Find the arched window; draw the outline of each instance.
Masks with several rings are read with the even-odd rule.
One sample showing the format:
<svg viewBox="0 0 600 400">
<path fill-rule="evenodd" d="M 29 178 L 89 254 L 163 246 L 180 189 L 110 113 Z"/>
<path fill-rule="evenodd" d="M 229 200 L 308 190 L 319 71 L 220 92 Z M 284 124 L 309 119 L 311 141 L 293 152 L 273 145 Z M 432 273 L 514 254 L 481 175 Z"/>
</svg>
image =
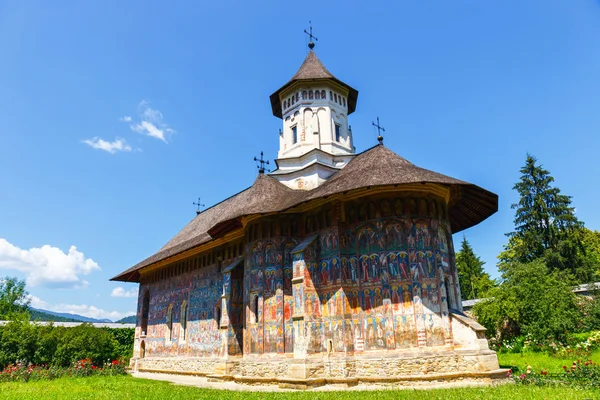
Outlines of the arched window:
<svg viewBox="0 0 600 400">
<path fill-rule="evenodd" d="M 144 294 L 142 305 L 141 326 L 141 334 L 143 335 L 147 335 L 148 324 L 149 306 L 150 299 L 149 292 L 147 289 Z"/>
<path fill-rule="evenodd" d="M 332 100 L 333 100 L 333 96 L 332 91 L 329 91 L 329 99 Z"/>
<path fill-rule="evenodd" d="M 321 97 L 322 99 L 326 99 L 326 92 L 325 90 L 321 90 Z"/>
<path fill-rule="evenodd" d="M 218 328 L 220 327 L 221 315 L 221 307 L 219 306 L 218 305 L 215 309 L 215 320 Z"/>
<path fill-rule="evenodd" d="M 291 127 L 292 133 L 292 144 L 296 144 L 297 142 L 297 125 L 293 125 L 295 126 Z"/>
<path fill-rule="evenodd" d="M 338 97 L 336 93 L 334 93 L 334 101 L 337 102 L 338 102 Z"/>
<path fill-rule="evenodd" d="M 319 99 L 321 98 L 320 91 L 316 90 L 318 91 L 315 91 L 315 99 Z"/>
<path fill-rule="evenodd" d="M 181 342 L 186 340 L 187 320 L 187 304 L 184 300 L 181 306 L 180 317 L 180 338 Z"/>
<path fill-rule="evenodd" d="M 311 89 L 309 92 L 309 100 L 312 100 L 314 97 L 313 92 Z"/>
<path fill-rule="evenodd" d="M 302 100 L 306 100 L 307 98 L 307 91 L 305 90 L 303 91 L 302 92 Z"/>
<path fill-rule="evenodd" d="M 142 341 L 140 347 L 140 358 L 144 358 L 145 356 L 145 341 Z"/>
<path fill-rule="evenodd" d="M 167 309 L 166 322 L 165 339 L 168 341 L 172 341 L 172 327 L 173 323 L 172 316 L 172 308 L 173 308 L 172 304 L 170 304 Z"/>
<path fill-rule="evenodd" d="M 251 312 L 253 313 L 255 323 L 258 323 L 258 319 L 259 303 L 259 299 L 258 294 L 255 294 L 253 299 Z"/>
<path fill-rule="evenodd" d="M 296 93 L 295 96 L 295 101 L 298 102 L 299 100 L 299 93 Z"/>
<path fill-rule="evenodd" d="M 346 104 L 346 100 L 344 96 L 343 101 L 343 105 L 345 108 Z"/>
</svg>

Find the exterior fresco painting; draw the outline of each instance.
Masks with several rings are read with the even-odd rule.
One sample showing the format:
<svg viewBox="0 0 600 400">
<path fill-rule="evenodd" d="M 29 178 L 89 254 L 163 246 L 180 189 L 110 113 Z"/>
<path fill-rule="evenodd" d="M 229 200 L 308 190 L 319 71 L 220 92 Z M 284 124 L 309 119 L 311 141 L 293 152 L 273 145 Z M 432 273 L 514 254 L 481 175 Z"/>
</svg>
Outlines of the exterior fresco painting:
<svg viewBox="0 0 600 400">
<path fill-rule="evenodd" d="M 355 203 L 347 208 L 347 222 L 317 232 L 316 241 L 302 252 L 304 282 L 293 284 L 295 272 L 292 252 L 299 242 L 296 238 L 269 237 L 246 244 L 245 263 L 223 275 L 215 264 L 141 287 L 139 305 L 146 290 L 151 293 L 148 329 L 145 340 L 145 356 L 165 356 L 188 355 L 203 357 L 249 354 L 282 354 L 294 352 L 294 314 L 303 316 L 308 353 L 377 351 L 442 346 L 452 340 L 449 318 L 447 281 L 456 282 L 448 236 L 448 222 L 437 212 L 443 208 L 433 200 L 403 198 Z M 185 300 L 188 309 L 185 340 L 181 340 L 181 306 Z M 217 321 L 227 328 L 225 350 Z"/>
</svg>

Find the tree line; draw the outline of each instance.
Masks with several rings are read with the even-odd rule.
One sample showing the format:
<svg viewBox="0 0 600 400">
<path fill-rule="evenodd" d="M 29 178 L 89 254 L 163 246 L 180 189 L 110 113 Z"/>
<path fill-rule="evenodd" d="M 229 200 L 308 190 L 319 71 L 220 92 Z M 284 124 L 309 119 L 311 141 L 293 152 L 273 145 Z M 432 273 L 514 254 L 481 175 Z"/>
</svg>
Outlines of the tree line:
<svg viewBox="0 0 600 400">
<path fill-rule="evenodd" d="M 600 232 L 588 229 L 576 216 L 571 197 L 561 193 L 549 171 L 544 168 L 533 155 L 527 154 L 525 164 L 520 170 L 521 176 L 513 188 L 519 195 L 519 201 L 511 206 L 515 211 L 514 230 L 506 234 L 509 240 L 498 257 L 499 279 L 493 281 L 483 268 L 484 263 L 475 253 L 465 236 L 456 255 L 456 263 L 463 300 L 478 298 L 482 300 L 473 307 L 473 314 L 487 328 L 490 335 L 502 340 L 521 335 L 527 335 L 538 340 L 551 340 L 564 338 L 568 333 L 600 329 L 600 297 L 592 290 L 591 296 L 579 297 L 573 293 L 573 288 L 581 284 L 588 284 L 600 280 Z"/>
</svg>

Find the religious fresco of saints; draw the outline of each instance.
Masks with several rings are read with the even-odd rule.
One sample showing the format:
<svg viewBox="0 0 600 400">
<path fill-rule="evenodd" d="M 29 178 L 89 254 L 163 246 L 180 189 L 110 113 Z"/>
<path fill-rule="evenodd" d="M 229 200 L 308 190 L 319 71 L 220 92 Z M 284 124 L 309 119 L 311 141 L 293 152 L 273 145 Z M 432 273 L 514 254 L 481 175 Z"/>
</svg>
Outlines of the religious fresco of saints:
<svg viewBox="0 0 600 400">
<path fill-rule="evenodd" d="M 355 283 L 356 284 L 358 284 L 358 261 L 356 257 L 350 257 L 349 261 L 350 277 L 351 281 Z"/>
</svg>

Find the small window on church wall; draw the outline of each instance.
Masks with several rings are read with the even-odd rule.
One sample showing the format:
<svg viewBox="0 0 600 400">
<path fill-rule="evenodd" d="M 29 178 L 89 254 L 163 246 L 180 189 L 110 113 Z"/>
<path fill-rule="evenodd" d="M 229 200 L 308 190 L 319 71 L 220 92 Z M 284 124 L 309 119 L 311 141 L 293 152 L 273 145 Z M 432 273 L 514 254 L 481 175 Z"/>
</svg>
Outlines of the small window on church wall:
<svg viewBox="0 0 600 400">
<path fill-rule="evenodd" d="M 322 99 L 326 99 L 326 92 L 325 90 L 321 90 L 321 97 Z"/>
<path fill-rule="evenodd" d="M 338 102 L 338 99 L 337 94 L 334 93 L 334 101 L 337 102 Z"/>
<path fill-rule="evenodd" d="M 251 307 L 251 323 L 257 323 L 258 321 L 259 300 L 259 299 L 258 295 L 254 295 Z"/>
<path fill-rule="evenodd" d="M 310 92 L 309 90 L 309 98 L 311 101 L 314 97 L 314 96 L 312 89 Z"/>
<path fill-rule="evenodd" d="M 343 103 L 344 108 L 346 105 L 346 101 L 345 97 L 342 99 Z"/>
<path fill-rule="evenodd" d="M 181 306 L 180 321 L 180 339 L 184 342 L 186 338 L 187 320 L 187 305 L 185 301 L 184 301 Z"/>
<path fill-rule="evenodd" d="M 173 323 L 172 318 L 172 309 L 173 307 L 171 303 L 167 308 L 166 323 L 165 338 L 168 342 L 172 340 L 172 327 Z"/>
<path fill-rule="evenodd" d="M 316 90 L 318 91 L 315 91 L 315 99 L 320 99 L 321 97 L 320 91 Z"/>
<path fill-rule="evenodd" d="M 306 100 L 307 98 L 307 91 L 302 91 L 302 100 Z"/>
<path fill-rule="evenodd" d="M 297 142 L 297 127 L 296 125 L 291 128 L 292 132 L 292 144 L 296 144 Z"/>
<path fill-rule="evenodd" d="M 298 102 L 299 100 L 299 93 L 296 93 L 295 96 L 295 101 Z"/>
<path fill-rule="evenodd" d="M 335 124 L 335 140 L 338 142 L 340 142 L 341 136 L 341 126 L 339 124 Z"/>
<path fill-rule="evenodd" d="M 332 100 L 333 100 L 333 96 L 332 91 L 329 91 L 329 99 Z"/>
</svg>

